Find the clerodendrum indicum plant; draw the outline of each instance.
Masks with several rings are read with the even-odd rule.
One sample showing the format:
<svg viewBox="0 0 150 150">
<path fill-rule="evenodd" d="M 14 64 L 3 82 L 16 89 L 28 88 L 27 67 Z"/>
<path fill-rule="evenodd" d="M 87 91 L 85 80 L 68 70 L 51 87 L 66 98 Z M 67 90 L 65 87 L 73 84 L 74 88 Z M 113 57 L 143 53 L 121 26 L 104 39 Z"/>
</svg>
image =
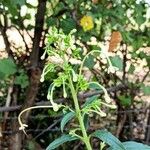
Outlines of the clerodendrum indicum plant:
<svg viewBox="0 0 150 150">
<path fill-rule="evenodd" d="M 49 55 L 48 60 L 43 70 L 41 77 L 41 82 L 43 82 L 45 77 L 47 73 L 52 72 L 58 72 L 57 78 L 53 80 L 53 82 L 50 86 L 48 90 L 47 99 L 50 100 L 51 104 L 50 106 L 36 106 L 28 108 L 22 111 L 19 115 L 18 120 L 20 124 L 20 130 L 23 130 L 26 135 L 25 128 L 28 125 L 21 123 L 21 115 L 25 112 L 31 109 L 40 108 L 51 108 L 56 112 L 61 109 L 65 114 L 61 121 L 61 128 L 62 133 L 65 126 L 71 119 L 76 118 L 78 122 L 77 128 L 70 129 L 68 134 L 64 134 L 59 138 L 54 140 L 47 148 L 47 150 L 51 150 L 56 148 L 60 145 L 66 142 L 76 140 L 80 140 L 84 143 L 87 150 L 92 150 L 92 146 L 90 141 L 92 137 L 96 137 L 103 141 L 100 148 L 102 150 L 106 142 L 110 146 L 108 150 L 134 150 L 138 145 L 138 148 L 141 147 L 141 150 L 146 150 L 150 149 L 150 147 L 144 145 L 139 143 L 133 142 L 126 142 L 122 143 L 115 137 L 109 132 L 105 130 L 98 130 L 93 133 L 88 134 L 85 121 L 85 117 L 91 113 L 95 113 L 103 117 L 107 115 L 101 110 L 101 106 L 104 105 L 113 109 L 116 107 L 112 102 L 106 90 L 102 85 L 97 82 L 88 82 L 82 73 L 85 61 L 91 54 L 95 57 L 100 57 L 101 54 L 107 59 L 108 65 L 108 72 L 114 72 L 117 68 L 113 67 L 106 51 L 102 49 L 100 50 L 93 50 L 86 54 L 84 58 L 81 54 L 82 50 L 76 43 L 73 34 L 76 30 L 73 30 L 67 35 L 64 34 L 62 30 L 58 30 L 55 28 L 51 28 L 48 37 L 47 35 L 46 49 L 41 59 L 44 59 L 46 53 Z M 78 97 L 79 92 L 83 92 L 96 86 L 96 89 L 103 90 L 104 94 L 103 99 L 99 99 L 97 95 L 93 97 L 88 99 L 81 107 L 79 102 Z M 53 98 L 54 93 L 56 87 L 62 87 L 63 95 L 64 99 L 68 97 L 73 100 L 73 106 L 61 104 L 56 103 Z"/>
</svg>

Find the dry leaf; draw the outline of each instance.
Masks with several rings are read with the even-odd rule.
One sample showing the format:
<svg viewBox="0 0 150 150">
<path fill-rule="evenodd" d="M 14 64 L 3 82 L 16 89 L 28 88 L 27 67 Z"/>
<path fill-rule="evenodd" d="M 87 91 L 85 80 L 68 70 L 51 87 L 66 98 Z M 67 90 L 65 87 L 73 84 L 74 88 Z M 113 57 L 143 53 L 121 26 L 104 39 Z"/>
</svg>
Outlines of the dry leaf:
<svg viewBox="0 0 150 150">
<path fill-rule="evenodd" d="M 92 0 L 93 3 L 96 4 L 100 1 L 98 0 Z"/>
<path fill-rule="evenodd" d="M 115 50 L 120 42 L 122 41 L 122 36 L 120 32 L 118 31 L 114 31 L 111 36 L 109 47 L 109 50 L 107 51 L 111 52 Z"/>
</svg>

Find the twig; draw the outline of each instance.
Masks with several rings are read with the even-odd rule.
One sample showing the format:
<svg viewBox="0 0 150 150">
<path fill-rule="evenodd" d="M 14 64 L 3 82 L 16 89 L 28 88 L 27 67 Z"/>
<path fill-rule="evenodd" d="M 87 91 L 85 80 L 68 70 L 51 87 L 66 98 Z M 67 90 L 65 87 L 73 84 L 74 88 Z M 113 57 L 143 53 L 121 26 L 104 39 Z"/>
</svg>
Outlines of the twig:
<svg viewBox="0 0 150 150">
<path fill-rule="evenodd" d="M 117 137 L 119 137 L 122 130 L 124 126 L 127 116 L 125 113 L 124 113 L 122 118 L 119 122 L 117 127 L 116 136 Z"/>
<path fill-rule="evenodd" d="M 123 50 L 123 74 L 122 79 L 124 83 L 126 79 L 126 70 L 127 56 L 127 50 L 126 46 Z"/>
<path fill-rule="evenodd" d="M 83 94 L 79 94 L 79 98 L 82 99 L 83 99 L 96 95 L 103 94 L 103 90 L 98 90 L 100 91 L 90 91 Z M 0 112 L 10 111 L 14 111 L 19 110 L 22 108 L 22 105 L 16 105 L 18 106 L 4 107 L 0 107 Z M 127 85 L 123 85 L 121 84 L 114 87 L 108 88 L 107 89 L 108 92 L 113 92 L 118 91 L 125 88 L 128 88 Z M 35 103 L 36 106 L 43 105 L 50 105 L 50 102 L 48 101 L 46 102 L 39 102 Z M 59 103 L 60 102 L 62 102 L 66 100 L 63 98 L 61 98 L 59 99 L 54 100 Z"/>
<path fill-rule="evenodd" d="M 46 132 L 53 128 L 55 125 L 61 121 L 61 118 L 57 120 L 51 125 L 46 129 L 44 130 L 34 138 L 35 140 Z"/>
<path fill-rule="evenodd" d="M 13 27 L 17 30 L 20 35 L 21 36 L 24 43 L 27 51 L 29 52 L 29 48 L 26 41 L 25 40 L 24 35 L 21 33 L 20 29 L 19 29 L 15 26 L 11 26 Z M 23 31 L 22 30 L 22 32 L 23 32 Z"/>
<path fill-rule="evenodd" d="M 143 83 L 149 74 L 150 72 L 150 68 L 143 78 L 141 82 L 142 83 Z"/>
<path fill-rule="evenodd" d="M 103 90 L 98 90 L 100 91 L 90 91 L 86 93 L 82 94 L 79 94 L 79 98 L 83 99 L 89 97 L 96 95 L 103 94 L 104 93 Z M 130 88 L 126 85 L 124 84 L 120 84 L 114 87 L 108 88 L 106 89 L 108 93 L 113 92 L 119 91 L 120 90 Z"/>
<path fill-rule="evenodd" d="M 11 102 L 11 95 L 13 91 L 14 79 L 12 79 L 10 85 L 8 89 L 8 92 L 6 100 L 5 107 L 9 107 Z M 4 120 L 6 120 L 8 116 L 8 112 L 5 112 L 4 115 Z"/>
<path fill-rule="evenodd" d="M 8 37 L 6 33 L 7 29 L 7 18 L 5 14 L 3 14 L 4 20 L 4 27 L 0 21 L 0 30 L 3 37 L 6 49 L 7 52 L 10 58 L 11 57 L 13 60 L 14 58 L 13 57 L 13 53 L 10 47 L 10 43 L 8 39 Z"/>
</svg>

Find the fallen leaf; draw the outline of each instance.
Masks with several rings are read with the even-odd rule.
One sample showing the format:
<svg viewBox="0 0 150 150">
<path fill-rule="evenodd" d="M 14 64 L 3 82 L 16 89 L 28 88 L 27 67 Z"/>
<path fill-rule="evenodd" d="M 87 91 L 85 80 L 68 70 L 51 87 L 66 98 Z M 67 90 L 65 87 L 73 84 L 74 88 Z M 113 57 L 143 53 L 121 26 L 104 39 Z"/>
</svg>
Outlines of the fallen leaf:
<svg viewBox="0 0 150 150">
<path fill-rule="evenodd" d="M 109 46 L 109 50 L 107 51 L 111 52 L 115 50 L 120 42 L 122 41 L 122 36 L 120 32 L 119 31 L 116 31 L 112 32 L 112 33 Z"/>
</svg>

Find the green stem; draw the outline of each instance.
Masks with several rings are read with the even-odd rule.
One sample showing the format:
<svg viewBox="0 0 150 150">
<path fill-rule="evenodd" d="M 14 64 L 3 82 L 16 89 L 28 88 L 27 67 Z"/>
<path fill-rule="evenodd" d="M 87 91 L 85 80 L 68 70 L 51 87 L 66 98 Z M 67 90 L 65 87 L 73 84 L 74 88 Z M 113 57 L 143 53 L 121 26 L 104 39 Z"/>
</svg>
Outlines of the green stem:
<svg viewBox="0 0 150 150">
<path fill-rule="evenodd" d="M 77 96 L 77 94 L 74 87 L 71 76 L 69 78 L 69 83 L 71 91 L 71 92 L 73 99 L 75 107 L 76 113 L 79 123 L 82 133 L 83 137 L 83 141 L 85 144 L 87 148 L 87 150 L 92 150 L 91 143 L 90 145 L 90 140 L 88 136 L 84 125 L 83 118 L 81 114 L 81 112 L 78 101 Z"/>
</svg>

